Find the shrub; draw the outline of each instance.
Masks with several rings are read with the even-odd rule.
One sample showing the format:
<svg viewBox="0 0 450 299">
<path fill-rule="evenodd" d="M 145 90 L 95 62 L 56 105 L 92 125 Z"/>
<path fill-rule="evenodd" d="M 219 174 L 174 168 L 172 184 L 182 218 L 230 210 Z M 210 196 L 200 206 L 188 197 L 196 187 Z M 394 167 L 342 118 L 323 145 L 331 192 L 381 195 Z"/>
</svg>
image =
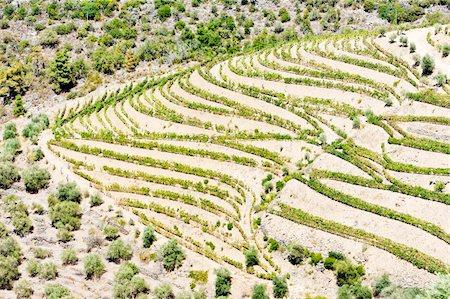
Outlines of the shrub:
<svg viewBox="0 0 450 299">
<path fill-rule="evenodd" d="M 100 256 L 96 254 L 90 254 L 85 257 L 84 262 L 84 272 L 87 278 L 89 279 L 93 277 L 98 278 L 102 276 L 102 275 L 105 271 L 105 266 Z"/>
<path fill-rule="evenodd" d="M 415 53 L 416 49 L 416 44 L 412 42 L 410 44 L 410 53 Z"/>
<path fill-rule="evenodd" d="M 273 238 L 269 238 L 271 239 L 268 239 L 267 243 L 269 244 L 268 251 L 271 252 L 278 250 L 279 246 L 279 243 L 275 240 Z"/>
<path fill-rule="evenodd" d="M 116 274 L 113 289 L 113 298 L 121 299 L 136 298 L 141 298 L 140 296 L 144 294 L 149 292 L 149 288 L 147 284 L 144 279 L 135 275 L 139 272 L 137 266 L 133 263 L 127 262 L 122 264 Z M 143 298 L 147 298 L 144 295 Z"/>
<path fill-rule="evenodd" d="M 32 259 L 27 262 L 26 270 L 32 278 L 38 275 L 39 274 L 40 266 L 39 262 L 37 260 L 33 259 Z"/>
<path fill-rule="evenodd" d="M 44 209 L 42 205 L 38 203 L 34 202 L 33 202 L 31 206 L 31 210 L 36 214 L 41 215 L 44 213 Z"/>
<path fill-rule="evenodd" d="M 428 75 L 432 73 L 434 69 L 435 65 L 434 59 L 428 54 L 425 54 L 423 58 L 422 59 L 421 65 L 422 69 L 422 74 L 424 75 Z"/>
<path fill-rule="evenodd" d="M 154 298 L 157 299 L 174 299 L 175 297 L 172 288 L 169 284 L 165 283 L 163 283 L 161 284 L 155 288 L 154 293 Z"/>
<path fill-rule="evenodd" d="M 2 254 L 1 256 L 0 254 L 0 290 L 3 289 L 11 289 L 15 280 L 17 280 L 20 276 L 19 269 L 18 271 L 19 261 L 15 257 Z"/>
<path fill-rule="evenodd" d="M 172 271 L 181 266 L 185 258 L 185 254 L 182 248 L 180 247 L 175 239 L 171 239 L 171 240 L 167 242 L 161 247 L 160 251 L 160 255 L 162 258 L 163 265 L 166 270 L 168 271 Z"/>
<path fill-rule="evenodd" d="M 440 86 L 441 86 L 447 83 L 447 77 L 444 73 L 440 72 L 439 72 L 434 76 L 434 80 L 436 80 L 437 85 Z"/>
<path fill-rule="evenodd" d="M 59 229 L 65 229 L 71 231 L 78 230 L 80 226 L 80 219 L 82 215 L 80 205 L 74 202 L 64 201 L 62 202 L 58 202 L 50 207 L 49 212 L 49 217 L 52 222 L 53 226 Z"/>
<path fill-rule="evenodd" d="M 90 206 L 92 207 L 96 206 L 100 206 L 104 202 L 100 194 L 101 193 L 96 193 L 90 196 Z"/>
<path fill-rule="evenodd" d="M 361 270 L 354 266 L 349 262 L 349 261 L 345 260 L 343 261 L 339 261 L 335 263 L 337 282 L 338 286 L 342 286 L 346 284 L 352 285 L 359 281 L 360 276 L 362 276 Z"/>
<path fill-rule="evenodd" d="M 269 297 L 267 293 L 266 286 L 262 284 L 258 284 L 254 286 L 252 290 L 252 295 L 251 299 L 269 299 Z"/>
<path fill-rule="evenodd" d="M 59 39 L 56 32 L 54 30 L 50 29 L 45 29 L 47 30 L 42 31 L 40 35 L 39 36 L 39 40 L 41 45 L 49 47 L 53 47 L 59 43 Z"/>
<path fill-rule="evenodd" d="M 100 231 L 97 228 L 93 227 L 88 230 L 88 235 L 85 239 L 86 247 L 87 245 L 87 250 L 88 252 L 92 250 L 94 248 L 100 248 L 102 245 L 104 241 L 104 238 Z"/>
<path fill-rule="evenodd" d="M 372 298 L 372 294 L 369 288 L 365 286 L 363 286 L 359 283 L 358 283 L 354 285 L 345 285 L 340 288 L 339 289 L 337 298 L 340 299 L 354 298 L 363 299 L 368 299 Z M 404 297 L 400 297 L 398 298 L 402 298 Z M 395 298 L 397 297 L 392 297 Z"/>
<path fill-rule="evenodd" d="M 159 19 L 163 22 L 167 19 L 171 17 L 172 13 L 171 14 L 171 9 L 169 5 L 164 5 L 160 7 L 157 12 Z"/>
<path fill-rule="evenodd" d="M 252 248 L 246 251 L 245 250 L 244 256 L 245 254 L 246 265 L 247 267 L 251 267 L 257 265 L 258 265 L 259 261 L 257 251 L 253 246 Z"/>
<path fill-rule="evenodd" d="M 193 299 L 206 299 L 207 297 L 206 290 L 204 289 L 201 289 L 197 290 L 192 293 Z"/>
<path fill-rule="evenodd" d="M 12 163 L 8 162 L 0 162 L 0 188 L 5 189 L 9 188 L 13 183 L 19 181 L 20 179 L 20 175 L 18 170 Z"/>
<path fill-rule="evenodd" d="M 300 264 L 306 256 L 306 251 L 303 247 L 299 245 L 294 243 L 290 243 L 288 246 L 288 259 L 291 264 L 296 265 Z"/>
<path fill-rule="evenodd" d="M 402 35 L 400 38 L 400 42 L 402 47 L 407 47 L 408 43 L 408 39 L 407 36 Z"/>
<path fill-rule="evenodd" d="M 76 183 L 74 182 L 69 182 L 67 183 L 60 183 L 57 188 L 57 198 L 61 201 L 68 201 L 80 203 L 82 196 L 80 191 Z"/>
<path fill-rule="evenodd" d="M 67 248 L 63 250 L 61 256 L 62 264 L 65 265 L 73 265 L 77 264 L 78 260 L 78 258 L 75 249 L 71 248 Z"/>
<path fill-rule="evenodd" d="M 327 257 L 324 261 L 324 265 L 325 269 L 334 270 L 334 265 L 336 261 L 336 259 L 332 257 L 328 256 L 330 257 Z"/>
<path fill-rule="evenodd" d="M 336 259 L 337 260 L 344 260 L 345 258 L 345 257 L 342 253 L 333 251 L 330 251 L 328 254 L 328 256 Z"/>
<path fill-rule="evenodd" d="M 215 270 L 216 277 L 215 286 L 215 297 L 223 297 L 221 296 L 227 297 L 230 293 L 231 286 L 232 280 L 231 275 L 229 270 L 225 268 L 220 268 Z"/>
<path fill-rule="evenodd" d="M 5 140 L 15 138 L 17 137 L 17 131 L 16 124 L 11 122 L 6 124 L 5 123 L 3 134 L 3 140 Z"/>
<path fill-rule="evenodd" d="M 383 275 L 375 280 L 372 287 L 373 289 L 373 295 L 377 297 L 378 296 L 380 295 L 383 290 L 391 286 L 391 282 L 388 275 L 386 274 Z"/>
<path fill-rule="evenodd" d="M 65 287 L 60 284 L 50 284 L 45 287 L 45 289 L 44 294 L 46 299 L 57 299 L 66 298 L 70 296 L 70 291 Z"/>
<path fill-rule="evenodd" d="M 51 262 L 47 262 L 42 264 L 38 266 L 39 271 L 38 275 L 41 279 L 50 280 L 54 279 L 58 276 L 57 265 Z"/>
<path fill-rule="evenodd" d="M 121 260 L 127 260 L 131 258 L 132 254 L 132 250 L 130 245 L 125 243 L 122 239 L 117 239 L 110 244 L 108 248 L 107 255 L 108 260 L 115 262 L 119 262 Z"/>
<path fill-rule="evenodd" d="M 39 161 L 43 159 L 44 158 L 44 154 L 41 148 L 39 147 L 35 149 L 33 149 L 33 161 Z"/>
<path fill-rule="evenodd" d="M 434 190 L 437 192 L 443 192 L 443 189 L 444 191 L 446 185 L 445 184 L 445 183 L 441 181 L 437 181 L 439 182 L 436 182 L 434 186 Z"/>
<path fill-rule="evenodd" d="M 145 228 L 142 235 L 143 245 L 144 248 L 149 248 L 156 240 L 156 236 L 153 228 L 149 226 Z"/>
<path fill-rule="evenodd" d="M 27 280 L 21 280 L 15 284 L 14 287 L 14 292 L 16 296 L 18 299 L 29 298 L 33 295 L 34 292 L 30 284 Z"/>
<path fill-rule="evenodd" d="M 50 178 L 50 173 L 45 169 L 40 168 L 37 166 L 32 166 L 23 172 L 23 179 L 26 189 L 27 192 L 32 193 L 36 193 L 40 190 L 48 187 Z"/>
<path fill-rule="evenodd" d="M 40 259 L 44 259 L 52 256 L 52 252 L 49 250 L 43 248 L 37 247 L 36 247 L 32 249 L 32 253 L 33 252 L 35 258 Z"/>
<path fill-rule="evenodd" d="M 286 278 L 285 276 L 274 276 L 272 280 L 273 284 L 273 294 L 275 298 L 284 298 L 288 293 L 288 288 Z"/>
<path fill-rule="evenodd" d="M 114 240 L 118 238 L 118 234 L 119 230 L 116 226 L 110 225 L 106 225 L 103 230 L 104 235 L 107 240 Z"/>
<path fill-rule="evenodd" d="M 442 56 L 445 57 L 449 56 L 450 52 L 450 44 L 444 44 L 442 47 Z"/>
<path fill-rule="evenodd" d="M 24 106 L 23 100 L 20 98 L 16 98 L 16 99 L 14 102 L 13 115 L 16 117 L 22 116 L 22 115 L 26 114 L 27 111 Z"/>
</svg>

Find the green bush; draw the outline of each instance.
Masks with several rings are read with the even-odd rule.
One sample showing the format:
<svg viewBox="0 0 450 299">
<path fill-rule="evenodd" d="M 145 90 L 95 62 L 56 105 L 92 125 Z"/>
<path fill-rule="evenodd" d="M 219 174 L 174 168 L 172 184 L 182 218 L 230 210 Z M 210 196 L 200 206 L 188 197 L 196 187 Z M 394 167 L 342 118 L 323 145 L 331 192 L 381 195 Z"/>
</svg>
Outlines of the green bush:
<svg viewBox="0 0 450 299">
<path fill-rule="evenodd" d="M 39 147 L 34 149 L 33 150 L 33 161 L 39 161 L 43 159 L 44 158 L 44 154 L 41 148 Z"/>
<path fill-rule="evenodd" d="M 216 277 L 215 286 L 215 297 L 228 297 L 230 294 L 232 280 L 230 271 L 228 269 L 224 268 L 220 268 L 215 270 Z"/>
<path fill-rule="evenodd" d="M 60 284 L 49 284 L 45 287 L 44 294 L 46 299 L 57 299 L 68 298 L 70 295 L 70 291 L 65 287 Z"/>
<path fill-rule="evenodd" d="M 73 248 L 67 248 L 63 250 L 61 254 L 61 260 L 63 265 L 73 265 L 77 264 L 78 260 L 77 254 L 75 249 Z"/>
<path fill-rule="evenodd" d="M 20 175 L 18 170 L 12 163 L 8 162 L 0 162 L 0 188 L 5 189 L 9 188 L 12 184 L 19 181 L 20 179 Z"/>
<path fill-rule="evenodd" d="M 274 276 L 272 280 L 273 284 L 273 294 L 275 298 L 283 298 L 287 296 L 288 292 L 288 288 L 286 278 L 285 276 Z"/>
<path fill-rule="evenodd" d="M 116 226 L 110 225 L 109 224 L 104 227 L 103 232 L 107 240 L 113 240 L 117 239 L 119 235 L 118 234 L 119 230 Z"/>
<path fill-rule="evenodd" d="M 175 239 L 171 239 L 162 246 L 160 250 L 160 255 L 162 258 L 163 265 L 166 270 L 168 271 L 172 271 L 181 266 L 185 258 L 185 254 L 182 248 L 178 244 L 176 240 Z"/>
<path fill-rule="evenodd" d="M 336 259 L 332 257 L 327 257 L 324 261 L 324 265 L 325 269 L 334 270 L 334 265 L 336 261 Z"/>
<path fill-rule="evenodd" d="M 69 182 L 67 183 L 59 183 L 58 187 L 57 188 L 57 196 L 58 200 L 63 201 L 69 201 L 73 202 L 80 203 L 82 196 L 81 192 L 75 182 Z"/>
<path fill-rule="evenodd" d="M 40 247 L 36 247 L 32 249 L 33 254 L 35 258 L 40 259 L 44 259 L 52 256 L 52 252 L 49 250 Z"/>
<path fill-rule="evenodd" d="M 57 265 L 51 262 L 46 262 L 48 263 L 43 263 L 38 267 L 39 273 L 38 271 L 38 275 L 41 279 L 50 280 L 54 279 L 58 276 Z"/>
<path fill-rule="evenodd" d="M 154 293 L 154 298 L 157 299 L 174 299 L 175 297 L 172 288 L 169 284 L 165 283 L 163 283 L 161 284 L 155 288 Z"/>
<path fill-rule="evenodd" d="M 26 270 L 32 278 L 33 277 L 38 276 L 40 268 L 40 264 L 36 259 L 32 259 L 28 261 L 26 266 Z"/>
<path fill-rule="evenodd" d="M 125 243 L 122 239 L 118 239 L 110 243 L 108 248 L 107 255 L 108 260 L 115 262 L 118 262 L 122 260 L 127 260 L 131 258 L 132 254 L 132 249 L 130 245 Z"/>
<path fill-rule="evenodd" d="M 307 253 L 306 249 L 299 245 L 294 243 L 290 243 L 288 246 L 288 257 L 287 257 L 289 262 L 294 265 L 297 265 L 301 263 L 307 255 Z"/>
<path fill-rule="evenodd" d="M 80 206 L 77 203 L 68 201 L 62 201 L 50 206 L 49 213 L 49 217 L 52 222 L 53 226 L 59 229 L 65 229 L 69 231 L 79 230 L 80 225 L 80 219 L 82 214 Z"/>
<path fill-rule="evenodd" d="M 145 228 L 142 235 L 143 245 L 144 248 L 148 248 L 156 241 L 156 237 L 154 229 L 151 227 L 149 226 Z"/>
<path fill-rule="evenodd" d="M 353 285 L 345 285 L 339 288 L 337 299 L 357 298 L 360 299 L 371 299 L 372 295 L 371 291 L 368 287 L 364 286 L 362 286 L 359 282 Z M 398 298 L 402 298 L 404 297 L 400 297 Z M 395 298 L 397 297 L 392 297 Z M 409 297 L 412 298 L 414 297 Z"/>
<path fill-rule="evenodd" d="M 375 280 L 372 286 L 373 290 L 373 294 L 376 298 L 377 297 L 381 294 L 384 289 L 389 288 L 392 284 L 387 274 L 385 274 Z"/>
<path fill-rule="evenodd" d="M 310 264 L 312 265 L 316 265 L 321 262 L 322 262 L 323 259 L 321 254 L 319 253 L 312 253 L 311 256 Z"/>
<path fill-rule="evenodd" d="M 449 56 L 450 54 L 450 44 L 445 44 L 443 45 L 442 46 L 442 56 L 445 57 Z"/>
<path fill-rule="evenodd" d="M 28 168 L 28 169 L 24 171 L 22 175 L 23 179 L 26 189 L 27 192 L 32 193 L 36 193 L 40 190 L 48 187 L 50 178 L 50 173 L 45 169 L 40 168 L 37 166 L 32 166 Z"/>
<path fill-rule="evenodd" d="M 90 196 L 90 206 L 92 207 L 101 205 L 104 202 L 100 194 L 101 193 L 96 193 Z"/>
<path fill-rule="evenodd" d="M 13 286 L 14 281 L 18 279 L 20 275 L 18 268 L 19 264 L 19 260 L 14 257 L 15 256 L 1 254 L 3 255 L 0 255 L 0 290 L 3 289 L 11 289 Z"/>
<path fill-rule="evenodd" d="M 421 65 L 422 69 L 422 74 L 424 75 L 428 75 L 432 73 L 434 69 L 435 65 L 434 59 L 428 54 L 425 54 L 422 59 Z"/>
<path fill-rule="evenodd" d="M 8 139 L 16 138 L 17 136 L 17 131 L 16 124 L 11 122 L 10 122 L 6 124 L 5 123 L 3 134 L 3 139 L 4 141 Z"/>
<path fill-rule="evenodd" d="M 86 276 L 89 279 L 93 277 L 96 278 L 100 278 L 105 271 L 105 266 L 101 257 L 97 254 L 90 254 L 85 257 L 84 262 L 84 272 Z"/>
<path fill-rule="evenodd" d="M 19 280 L 14 286 L 14 292 L 15 294 L 18 299 L 30 298 L 33 294 L 34 292 L 32 288 L 30 283 L 26 280 Z"/>
<path fill-rule="evenodd" d="M 351 285 L 356 284 L 359 280 L 362 275 L 364 275 L 364 273 L 357 265 L 356 267 L 346 260 L 341 260 L 343 261 L 337 261 L 335 264 L 337 282 L 338 286 L 342 286 L 346 284 Z"/>
<path fill-rule="evenodd" d="M 251 267 L 259 264 L 259 260 L 256 248 L 252 247 L 252 248 L 246 251 L 245 250 L 244 256 L 245 254 L 246 265 L 247 267 Z"/>
<path fill-rule="evenodd" d="M 137 276 L 138 270 L 137 266 L 131 262 L 127 262 L 122 264 L 116 274 L 113 289 L 113 298 L 117 299 L 140 298 L 140 295 L 143 295 L 149 292 L 149 288 L 147 284 L 143 278 Z"/>
<path fill-rule="evenodd" d="M 269 297 L 267 293 L 266 286 L 262 284 L 258 284 L 254 286 L 252 290 L 252 295 L 251 299 L 269 299 Z"/>
<path fill-rule="evenodd" d="M 171 9 L 169 5 L 163 5 L 163 6 L 159 8 L 157 12 L 159 19 L 163 22 L 169 18 L 170 18 L 172 14 Z"/>
</svg>

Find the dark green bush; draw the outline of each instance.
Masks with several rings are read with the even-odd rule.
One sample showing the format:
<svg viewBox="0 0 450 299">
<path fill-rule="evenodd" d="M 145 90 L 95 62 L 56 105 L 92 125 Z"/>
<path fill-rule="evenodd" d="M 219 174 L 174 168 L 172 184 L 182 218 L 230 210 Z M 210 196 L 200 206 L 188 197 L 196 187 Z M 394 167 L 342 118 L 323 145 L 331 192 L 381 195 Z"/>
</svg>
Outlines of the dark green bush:
<svg viewBox="0 0 450 299">
<path fill-rule="evenodd" d="M 160 251 L 160 255 L 162 258 L 163 265 L 166 270 L 168 271 L 172 271 L 181 266 L 185 258 L 185 254 L 182 248 L 178 244 L 176 240 L 175 239 L 171 239 L 171 240 L 167 242 L 161 247 Z"/>
<path fill-rule="evenodd" d="M 286 278 L 285 276 L 274 276 L 272 280 L 273 284 L 273 294 L 275 298 L 283 298 L 287 296 L 288 292 L 288 288 Z"/>
<path fill-rule="evenodd" d="M 351 285 L 355 284 L 359 281 L 360 277 L 364 275 L 364 273 L 361 269 L 361 267 L 352 265 L 349 261 L 345 260 L 341 261 L 337 261 L 335 264 L 337 282 L 338 286 L 342 286 L 346 284 Z"/>
<path fill-rule="evenodd" d="M 65 229 L 71 231 L 78 230 L 80 226 L 80 219 L 82 214 L 80 206 L 76 202 L 64 201 L 62 202 L 58 202 L 50 207 L 49 212 L 49 217 L 52 222 L 53 226 L 59 229 Z"/>
<path fill-rule="evenodd" d="M 294 265 L 297 265 L 301 263 L 307 255 L 307 253 L 306 249 L 299 245 L 294 243 L 290 243 L 288 246 L 288 257 L 287 257 L 290 263 Z"/>
<path fill-rule="evenodd" d="M 230 271 L 228 269 L 224 268 L 220 268 L 215 270 L 216 277 L 215 286 L 215 297 L 228 297 L 230 294 L 232 280 Z"/>
<path fill-rule="evenodd" d="M 156 236 L 153 228 L 149 226 L 145 228 L 142 235 L 143 245 L 144 248 L 149 248 L 156 240 Z"/>
<path fill-rule="evenodd" d="M 377 297 L 378 296 L 380 295 L 383 290 L 391 286 L 392 284 L 387 274 L 385 274 L 375 280 L 372 286 L 373 290 L 373 295 Z"/>
<path fill-rule="evenodd" d="M 262 284 L 258 284 L 254 286 L 252 290 L 252 295 L 251 299 L 269 299 L 269 297 L 267 293 L 266 286 Z"/>
<path fill-rule="evenodd" d="M 256 248 L 252 248 L 244 252 L 247 268 L 248 267 L 251 267 L 259 264 L 259 260 Z"/>
<path fill-rule="evenodd" d="M 17 137 L 17 129 L 15 123 L 10 122 L 10 123 L 5 124 L 3 134 L 3 140 L 5 140 L 15 138 Z"/>
</svg>

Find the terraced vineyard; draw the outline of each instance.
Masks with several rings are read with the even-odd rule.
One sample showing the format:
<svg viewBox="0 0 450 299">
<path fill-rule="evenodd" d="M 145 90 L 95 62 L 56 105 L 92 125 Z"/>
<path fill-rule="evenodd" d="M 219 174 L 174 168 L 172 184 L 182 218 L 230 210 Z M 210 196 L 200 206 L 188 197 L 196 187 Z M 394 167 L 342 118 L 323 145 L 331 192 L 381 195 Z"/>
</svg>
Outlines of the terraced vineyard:
<svg viewBox="0 0 450 299">
<path fill-rule="evenodd" d="M 256 281 L 263 281 L 290 272 L 290 294 L 294 299 L 309 293 L 335 297 L 337 290 L 334 278 L 325 273 L 308 273 L 309 265 L 295 266 L 286 261 L 286 254 L 267 245 L 268 237 L 284 247 L 294 241 L 314 252 L 325 254 L 330 251 L 342 252 L 355 263 L 361 263 L 365 267 L 367 281 L 387 272 L 396 283 L 406 286 L 427 287 L 435 281 L 437 273 L 448 273 L 450 263 L 450 127 L 450 90 L 448 85 L 434 87 L 431 79 L 422 76 L 411 63 L 413 54 L 388 39 L 371 33 L 354 33 L 346 35 L 311 37 L 221 61 L 216 61 L 162 78 L 151 78 L 58 111 L 54 138 L 47 143 L 53 152 L 71 165 L 74 172 L 116 202 L 120 206 L 133 212 L 142 223 L 152 225 L 158 233 L 168 238 L 174 238 L 196 258 L 196 266 L 207 270 L 221 265 L 230 269 L 234 276 L 232 292 L 234 298 L 249 290 Z M 417 53 L 430 53 L 435 59 L 437 69 L 450 75 L 450 61 L 427 43 L 426 38 L 432 27 L 407 31 L 405 35 L 416 39 Z M 246 267 L 245 251 L 255 248 L 259 257 L 258 265 Z"/>
</svg>

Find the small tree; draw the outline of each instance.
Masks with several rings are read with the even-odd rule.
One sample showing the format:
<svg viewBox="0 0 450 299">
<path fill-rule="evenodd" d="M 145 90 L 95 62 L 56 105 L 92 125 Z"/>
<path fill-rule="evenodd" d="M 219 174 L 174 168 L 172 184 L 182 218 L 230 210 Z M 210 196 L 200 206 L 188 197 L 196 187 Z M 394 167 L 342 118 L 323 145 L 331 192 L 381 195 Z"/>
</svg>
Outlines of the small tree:
<svg viewBox="0 0 450 299">
<path fill-rule="evenodd" d="M 230 293 L 231 286 L 232 280 L 231 275 L 229 270 L 225 268 L 220 268 L 215 270 L 216 277 L 215 286 L 215 297 L 227 297 Z"/>
<path fill-rule="evenodd" d="M 81 200 L 82 195 L 76 183 L 74 182 L 70 182 L 66 183 L 60 183 L 57 188 L 57 196 L 58 200 L 63 201 L 70 201 L 79 203 Z"/>
<path fill-rule="evenodd" d="M 156 236 L 153 228 L 149 226 L 145 228 L 142 235 L 143 245 L 144 248 L 149 248 L 156 240 Z"/>
<path fill-rule="evenodd" d="M 432 57 L 428 54 L 426 54 L 422 59 L 422 64 L 421 62 L 422 70 L 422 74 L 424 75 L 428 75 L 432 73 L 434 69 L 435 65 L 435 63 Z"/>
<path fill-rule="evenodd" d="M 11 122 L 9 123 L 7 123 L 4 127 L 3 136 L 3 140 L 5 140 L 12 139 L 17 137 L 17 131 L 16 124 Z"/>
<path fill-rule="evenodd" d="M 415 53 L 416 49 L 416 44 L 412 42 L 410 44 L 410 53 Z"/>
<path fill-rule="evenodd" d="M 251 299 L 269 299 L 269 297 L 267 293 L 266 286 L 262 284 L 258 284 L 254 286 L 252 290 L 252 295 Z"/>
<path fill-rule="evenodd" d="M 100 256 L 96 254 L 89 254 L 84 260 L 84 272 L 85 274 L 88 279 L 93 278 L 91 277 L 98 278 L 102 276 L 102 275 L 105 271 L 105 266 Z"/>
<path fill-rule="evenodd" d="M 24 171 L 23 174 L 23 179 L 26 189 L 27 192 L 32 193 L 36 193 L 40 190 L 48 187 L 50 178 L 50 174 L 46 169 L 42 169 L 37 166 L 31 166 L 31 167 Z"/>
<path fill-rule="evenodd" d="M 257 251 L 253 246 L 252 248 L 248 250 L 244 253 L 247 267 L 251 267 L 257 265 L 258 265 L 259 261 Z"/>
<path fill-rule="evenodd" d="M 117 239 L 110 244 L 108 248 L 107 255 L 108 260 L 115 262 L 119 262 L 121 260 L 127 260 L 131 258 L 132 254 L 132 250 L 130 245 L 125 243 L 122 239 Z"/>
<path fill-rule="evenodd" d="M 182 248 L 180 247 L 175 239 L 171 239 L 171 240 L 167 242 L 161 247 L 160 254 L 161 255 L 164 268 L 168 271 L 172 271 L 181 266 L 185 258 L 185 254 Z"/>
<path fill-rule="evenodd" d="M 272 280 L 273 284 L 273 294 L 275 298 L 285 298 L 288 293 L 288 288 L 287 284 L 286 277 L 282 276 L 274 276 Z"/>
<path fill-rule="evenodd" d="M 375 280 L 372 287 L 373 289 L 373 295 L 377 297 L 380 295 L 383 290 L 391 286 L 391 282 L 388 275 L 386 274 L 383 275 Z"/>
</svg>

